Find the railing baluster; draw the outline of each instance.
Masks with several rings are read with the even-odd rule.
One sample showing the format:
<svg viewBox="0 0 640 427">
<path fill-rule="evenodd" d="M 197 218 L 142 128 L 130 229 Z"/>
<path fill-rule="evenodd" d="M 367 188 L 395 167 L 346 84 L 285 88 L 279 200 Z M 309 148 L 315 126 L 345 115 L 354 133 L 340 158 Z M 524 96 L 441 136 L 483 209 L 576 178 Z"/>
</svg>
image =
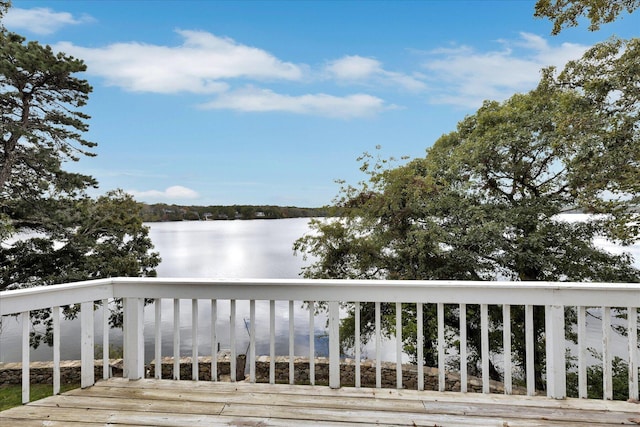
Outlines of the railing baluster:
<svg viewBox="0 0 640 427">
<path fill-rule="evenodd" d="M 444 303 L 437 303 L 437 341 L 438 363 L 438 391 L 445 391 L 446 386 L 445 379 L 445 353 L 444 330 Z"/>
<path fill-rule="evenodd" d="M 535 395 L 535 376 L 534 353 L 534 334 L 533 311 L 533 305 L 525 305 L 525 341 L 526 363 L 526 375 L 527 395 L 531 396 Z"/>
<path fill-rule="evenodd" d="M 466 393 L 468 390 L 468 377 L 467 344 L 467 321 L 466 304 L 459 304 L 459 323 L 460 345 L 460 374 L 461 392 Z"/>
<path fill-rule="evenodd" d="M 56 306 L 52 308 L 53 336 L 53 395 L 58 395 L 60 392 L 60 339 L 61 335 L 60 330 L 60 306 Z"/>
<path fill-rule="evenodd" d="M 490 393 L 489 361 L 489 350 L 488 327 L 488 304 L 480 304 L 481 318 L 481 349 L 482 371 L 482 385 L 483 393 L 487 394 Z"/>
<path fill-rule="evenodd" d="M 612 370 L 612 359 L 610 342 L 611 342 L 610 336 L 611 324 L 611 308 L 607 306 L 602 308 L 602 332 L 603 354 L 602 360 L 603 366 L 603 399 L 608 400 L 613 400 Z"/>
<path fill-rule="evenodd" d="M 217 328 L 216 330 L 217 322 L 217 300 L 213 299 L 211 301 L 211 381 L 217 381 L 218 379 L 217 367 L 218 351 Z"/>
<path fill-rule="evenodd" d="M 180 380 L 180 299 L 174 299 L 173 310 L 174 319 L 173 320 L 173 355 L 174 359 L 173 364 L 173 380 Z"/>
<path fill-rule="evenodd" d="M 511 343 L 511 324 L 510 305 L 506 304 L 503 304 L 503 342 L 504 364 L 504 376 L 503 380 L 504 384 L 504 393 L 508 395 L 512 395 L 512 366 Z"/>
<path fill-rule="evenodd" d="M 309 313 L 309 377 L 310 385 L 315 385 L 315 332 L 314 319 L 315 305 L 314 301 L 308 301 Z"/>
<path fill-rule="evenodd" d="M 30 312 L 26 311 L 21 314 L 22 328 L 22 403 L 24 404 L 29 403 L 30 399 L 30 322 Z"/>
<path fill-rule="evenodd" d="M 340 387 L 340 353 L 339 330 L 339 326 L 340 322 L 339 317 L 339 303 L 336 301 L 331 301 L 328 303 L 329 307 L 329 384 L 330 388 L 336 389 Z"/>
<path fill-rule="evenodd" d="M 355 387 L 360 389 L 361 385 L 361 358 L 360 339 L 361 341 L 360 332 L 360 327 L 361 329 L 360 320 L 360 302 L 355 302 L 355 327 L 354 333 L 355 367 Z"/>
<path fill-rule="evenodd" d="M 577 325 L 578 341 L 578 394 L 579 398 L 588 398 L 587 387 L 587 356 L 586 333 L 586 306 L 579 306 L 578 309 Z"/>
<path fill-rule="evenodd" d="M 93 301 L 81 303 L 81 312 L 80 316 L 81 324 L 81 387 L 84 388 L 92 386 L 95 382 L 94 373 L 94 322 Z"/>
<path fill-rule="evenodd" d="M 638 327 L 637 322 L 637 309 L 634 307 L 628 307 L 627 312 L 628 324 L 627 328 L 628 344 L 628 366 L 629 388 L 629 394 L 628 398 L 636 400 L 640 399 L 639 395 L 638 376 L 638 353 L 637 330 Z"/>
<path fill-rule="evenodd" d="M 192 380 L 197 381 L 199 380 L 199 365 L 198 342 L 198 299 L 192 299 Z"/>
<path fill-rule="evenodd" d="M 275 300 L 270 300 L 270 336 L 270 359 L 269 376 L 269 380 L 270 384 L 275 384 L 275 322 Z"/>
<path fill-rule="evenodd" d="M 417 347 L 417 387 L 420 391 L 424 390 L 424 352 L 423 348 L 424 346 L 423 307 L 423 303 L 417 303 L 416 306 L 417 335 L 416 339 Z"/>
<path fill-rule="evenodd" d="M 249 360 L 250 378 L 250 382 L 255 384 L 256 380 L 256 368 L 255 359 L 256 355 L 255 340 L 255 316 L 256 318 L 255 300 L 250 300 L 250 345 Z"/>
<path fill-rule="evenodd" d="M 294 301 L 290 300 L 289 303 L 289 365 L 289 384 L 294 384 L 294 377 L 295 373 L 294 364 L 295 351 L 294 346 Z"/>
<path fill-rule="evenodd" d="M 375 332 L 376 354 L 376 388 L 381 388 L 381 325 L 381 311 L 380 302 L 376 301 L 375 304 Z"/>
<path fill-rule="evenodd" d="M 230 302 L 230 321 L 229 325 L 230 331 L 230 378 L 231 382 L 235 382 L 237 378 L 236 377 L 236 333 L 235 329 L 236 321 L 236 300 L 232 299 Z"/>
<path fill-rule="evenodd" d="M 103 351 L 103 380 L 107 380 L 110 376 L 109 367 L 109 345 L 110 347 L 109 338 L 109 320 L 108 299 L 102 299 L 103 314 L 102 318 L 103 334 L 103 345 L 102 343 Z"/>
<path fill-rule="evenodd" d="M 154 300 L 155 310 L 155 322 L 154 326 L 155 342 L 155 352 L 154 356 L 155 364 L 155 369 L 154 376 L 157 380 L 162 378 L 162 349 L 161 345 L 162 339 L 162 330 L 161 326 L 162 318 L 162 300 L 158 298 Z"/>
<path fill-rule="evenodd" d="M 403 386 L 402 381 L 402 340 L 402 303 L 398 302 L 396 304 L 396 387 L 401 390 Z"/>
</svg>

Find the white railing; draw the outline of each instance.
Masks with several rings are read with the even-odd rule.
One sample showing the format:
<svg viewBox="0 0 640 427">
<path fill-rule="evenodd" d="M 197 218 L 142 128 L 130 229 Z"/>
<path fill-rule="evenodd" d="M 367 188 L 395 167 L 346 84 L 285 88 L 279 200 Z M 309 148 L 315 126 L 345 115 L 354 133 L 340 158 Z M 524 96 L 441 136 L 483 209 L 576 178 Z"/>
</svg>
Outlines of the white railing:
<svg viewBox="0 0 640 427">
<path fill-rule="evenodd" d="M 122 298 L 124 303 L 123 345 L 124 349 L 124 376 L 132 380 L 144 377 L 144 299 L 155 299 L 155 361 L 161 361 L 161 308 L 163 299 L 173 300 L 174 378 L 179 380 L 180 346 L 180 299 L 192 300 L 192 360 L 198 360 L 198 312 L 201 300 L 207 300 L 211 307 L 210 340 L 211 350 L 211 380 L 217 380 L 217 344 L 218 300 L 230 300 L 230 381 L 236 381 L 236 301 L 250 301 L 249 381 L 256 382 L 256 301 L 269 301 L 270 382 L 275 383 L 275 301 L 289 302 L 289 383 L 294 384 L 294 302 L 309 303 L 309 382 L 314 385 L 314 304 L 320 301 L 327 302 L 329 339 L 329 387 L 340 388 L 340 346 L 339 337 L 340 303 L 355 303 L 355 343 L 360 342 L 360 307 L 362 303 L 375 303 L 376 387 L 381 387 L 381 304 L 395 303 L 397 388 L 402 388 L 402 304 L 416 304 L 417 389 L 424 390 L 423 361 L 423 305 L 436 304 L 437 335 L 438 389 L 444 392 L 446 371 L 445 358 L 445 304 L 459 307 L 459 343 L 461 391 L 467 392 L 467 349 L 466 318 L 468 305 L 478 305 L 480 309 L 482 392 L 490 393 L 489 366 L 489 306 L 502 306 L 503 344 L 501 351 L 505 394 L 512 394 L 512 306 L 524 306 L 526 359 L 524 370 L 527 394 L 535 395 L 533 306 L 543 306 L 545 311 L 546 393 L 549 398 L 565 398 L 567 394 L 566 377 L 565 307 L 575 307 L 577 313 L 578 395 L 587 398 L 587 341 L 586 318 L 589 308 L 602 308 L 602 375 L 604 400 L 613 398 L 611 331 L 611 309 L 618 308 L 628 316 L 622 328 L 626 329 L 629 399 L 638 399 L 638 309 L 640 305 L 640 284 L 515 282 L 419 281 L 298 280 L 235 280 L 116 278 L 0 292 L 0 316 L 19 314 L 22 318 L 22 401 L 29 402 L 29 339 L 30 311 L 51 308 L 53 318 L 53 393 L 60 391 L 60 306 L 81 304 L 81 387 L 94 385 L 94 301 L 101 301 L 105 307 L 113 298 Z M 108 378 L 109 326 L 105 309 L 103 319 L 103 378 Z M 355 386 L 360 388 L 360 345 L 355 345 Z M 192 378 L 198 379 L 198 363 L 192 363 Z M 156 364 L 156 377 L 160 378 L 160 366 Z"/>
</svg>

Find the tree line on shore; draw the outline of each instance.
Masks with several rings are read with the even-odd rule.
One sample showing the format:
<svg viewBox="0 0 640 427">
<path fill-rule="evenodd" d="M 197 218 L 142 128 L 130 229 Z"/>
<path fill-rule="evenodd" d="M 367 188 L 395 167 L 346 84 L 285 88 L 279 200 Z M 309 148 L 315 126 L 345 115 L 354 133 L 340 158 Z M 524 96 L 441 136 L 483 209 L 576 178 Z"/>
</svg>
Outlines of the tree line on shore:
<svg viewBox="0 0 640 427">
<path fill-rule="evenodd" d="M 313 208 L 289 206 L 261 205 L 226 205 L 192 206 L 156 203 L 158 204 L 143 204 L 141 210 L 141 217 L 144 222 L 177 221 L 196 221 L 229 220 L 274 219 L 297 218 L 312 218 L 327 217 L 329 208 Z"/>
</svg>

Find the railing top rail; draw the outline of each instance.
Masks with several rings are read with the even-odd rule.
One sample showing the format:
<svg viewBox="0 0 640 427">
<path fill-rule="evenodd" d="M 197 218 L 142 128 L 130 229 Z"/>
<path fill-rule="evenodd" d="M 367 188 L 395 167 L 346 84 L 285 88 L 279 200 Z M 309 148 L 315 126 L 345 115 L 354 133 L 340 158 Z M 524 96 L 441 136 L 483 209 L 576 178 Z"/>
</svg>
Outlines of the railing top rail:
<svg viewBox="0 0 640 427">
<path fill-rule="evenodd" d="M 445 288 L 449 289 L 453 287 L 464 288 L 490 288 L 495 287 L 503 289 L 508 288 L 520 289 L 524 288 L 541 289 L 558 289 L 597 290 L 601 289 L 612 290 L 640 290 L 640 283 L 575 282 L 543 281 L 477 281 L 455 280 L 382 280 L 360 279 L 276 279 L 210 278 L 156 278 L 119 277 L 105 280 L 109 280 L 114 284 L 137 284 L 143 282 L 162 285 L 184 284 L 203 285 L 234 285 L 257 286 L 282 285 L 287 286 L 302 286 L 317 285 L 329 287 L 342 287 L 346 286 L 361 287 L 379 287 L 383 288 L 391 286 Z"/>
<path fill-rule="evenodd" d="M 30 310 L 35 310 L 90 301 L 94 301 L 113 297 L 113 292 L 112 279 L 98 279 L 93 280 L 62 284 L 21 289 L 0 292 L 0 315 L 8 315 Z"/>
<path fill-rule="evenodd" d="M 0 315 L 114 297 L 157 298 L 264 300 L 315 300 L 330 301 L 456 303 L 479 304 L 583 305 L 587 306 L 640 307 L 640 284 L 634 283 L 522 282 L 440 281 L 341 280 L 333 279 L 214 279 L 192 278 L 112 278 L 50 286 L 0 292 Z"/>
<path fill-rule="evenodd" d="M 174 298 L 260 300 L 300 300 L 382 302 L 401 302 L 490 304 L 575 305 L 597 306 L 606 305 L 614 307 L 640 306 L 640 284 L 622 283 L 517 282 L 435 281 L 340 280 L 314 279 L 239 279 L 227 280 L 155 278 L 142 280 L 120 278 L 114 280 L 114 297 Z"/>
</svg>

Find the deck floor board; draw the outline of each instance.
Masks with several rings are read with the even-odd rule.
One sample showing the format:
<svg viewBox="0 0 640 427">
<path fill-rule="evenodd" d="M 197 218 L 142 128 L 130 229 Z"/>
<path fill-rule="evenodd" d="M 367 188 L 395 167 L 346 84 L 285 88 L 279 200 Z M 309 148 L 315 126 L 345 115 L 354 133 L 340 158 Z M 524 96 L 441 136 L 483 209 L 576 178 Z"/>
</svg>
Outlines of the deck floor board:
<svg viewBox="0 0 640 427">
<path fill-rule="evenodd" d="M 113 378 L 86 389 L 71 391 L 0 412 L 0 426 L 63 426 L 78 427 L 104 425 L 131 426 L 183 426 L 187 427 L 208 426 L 331 426 L 342 427 L 351 425 L 420 426 L 523 426 L 585 426 L 640 425 L 640 403 L 574 399 L 556 400 L 539 397 L 427 392 L 420 392 L 413 390 L 343 388 L 336 390 L 323 387 L 237 383 L 158 380 L 149 379 L 134 381 Z"/>
</svg>

